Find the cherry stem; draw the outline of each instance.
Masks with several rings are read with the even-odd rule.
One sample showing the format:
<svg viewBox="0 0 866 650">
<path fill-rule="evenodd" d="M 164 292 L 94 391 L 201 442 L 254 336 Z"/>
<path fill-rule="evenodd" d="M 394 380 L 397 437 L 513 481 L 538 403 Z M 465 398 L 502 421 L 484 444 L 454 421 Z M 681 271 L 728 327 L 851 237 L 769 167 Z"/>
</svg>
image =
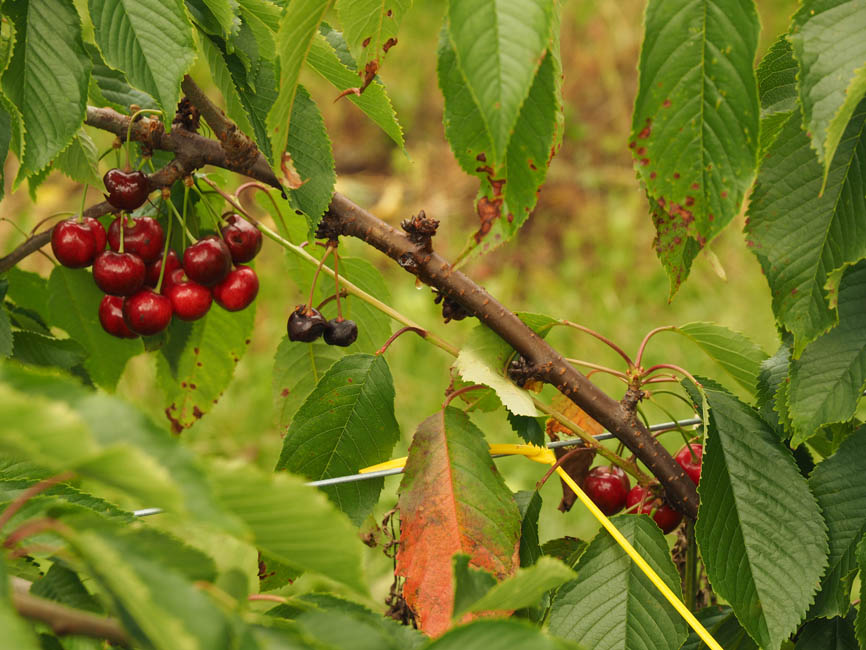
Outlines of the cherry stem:
<svg viewBox="0 0 866 650">
<path fill-rule="evenodd" d="M 557 459 L 549 468 L 540 480 L 536 484 L 535 491 L 538 492 L 554 472 L 567 460 L 581 452 L 594 451 L 588 447 L 582 445 L 570 450 Z"/>
<path fill-rule="evenodd" d="M 31 536 L 50 530 L 54 530 L 58 532 L 63 532 L 67 529 L 56 520 L 51 518 L 39 518 L 41 519 L 29 520 L 24 523 L 9 534 L 3 542 L 3 547 L 11 549 L 24 539 Z"/>
<path fill-rule="evenodd" d="M 629 381 L 625 373 L 600 365 L 578 359 L 567 358 L 566 361 L 573 364 L 579 365 L 593 369 L 594 371 L 606 373 L 617 377 L 627 382 Z"/>
<path fill-rule="evenodd" d="M 451 401 L 456 397 L 471 391 L 481 389 L 487 388 L 487 386 L 482 384 L 474 384 L 472 385 L 466 386 L 459 389 L 450 393 L 446 398 L 442 405 L 443 410 L 450 405 Z"/>
<path fill-rule="evenodd" d="M 130 154 L 129 150 L 131 133 L 132 126 L 138 116 L 145 114 L 163 114 L 162 110 L 154 109 L 140 109 L 132 114 L 129 120 L 125 145 L 126 159 L 126 168 L 130 169 Z"/>
<path fill-rule="evenodd" d="M 166 238 L 161 263 L 159 276 L 157 284 L 155 288 L 156 293 L 160 294 L 167 265 L 167 257 L 170 245 L 172 232 L 172 228 L 174 220 L 171 215 L 168 215 L 168 221 Z M 184 192 L 183 213 L 185 217 L 186 212 L 188 191 L 188 187 L 185 187 Z"/>
<path fill-rule="evenodd" d="M 235 198 L 224 192 L 221 188 L 208 178 L 205 176 L 200 176 L 200 178 L 214 189 L 222 198 L 239 212 L 255 224 L 256 220 L 250 215 L 248 211 L 241 206 Z"/>
<path fill-rule="evenodd" d="M 683 375 L 693 382 L 699 389 L 703 386 L 694 377 L 691 373 L 679 366 L 672 364 L 657 364 L 642 372 L 641 376 L 642 378 L 647 377 L 652 373 L 660 369 L 668 369 Z"/>
<path fill-rule="evenodd" d="M 658 383 L 679 383 L 679 380 L 673 375 L 669 376 L 657 376 L 650 379 L 644 380 L 641 381 L 641 385 L 651 384 Z"/>
<path fill-rule="evenodd" d="M 419 327 L 410 326 L 406 326 L 393 333 L 379 349 L 374 354 L 378 356 L 382 355 L 398 337 L 407 332 L 413 332 L 423 338 L 425 338 L 429 335 L 427 331 Z"/>
<path fill-rule="evenodd" d="M 281 211 L 276 201 L 270 191 L 270 188 L 258 182 L 251 181 L 243 184 L 237 188 L 235 195 L 240 202 L 241 193 L 247 190 L 258 190 L 265 193 L 271 202 L 280 221 L 285 229 L 287 230 L 285 221 Z"/>
<path fill-rule="evenodd" d="M 174 215 L 178 220 L 181 224 L 183 232 L 189 240 L 190 242 L 194 242 L 195 238 L 189 230 L 186 225 L 185 217 L 186 209 L 184 209 L 184 215 L 181 215 L 178 211 L 170 197 L 164 201 L 169 205 L 169 206 Z"/>
<path fill-rule="evenodd" d="M 619 346 L 609 339 L 601 334 L 589 328 L 567 320 L 560 320 L 557 324 L 570 327 L 591 335 L 607 345 L 621 356 L 626 362 L 630 370 L 636 366 L 631 359 Z"/>
<path fill-rule="evenodd" d="M 660 435 L 675 430 L 679 432 L 690 452 L 693 461 L 697 463 L 697 458 L 691 448 L 690 440 L 686 432 L 678 422 L 677 418 L 667 409 L 660 404 L 650 396 L 649 399 L 653 401 L 654 405 L 666 415 L 675 425 L 673 428 L 664 430 L 657 435 Z"/>
<path fill-rule="evenodd" d="M 126 217 L 122 212 L 119 217 L 119 253 L 124 254 L 124 246 L 126 223 Z"/>
<path fill-rule="evenodd" d="M 339 255 L 336 244 L 333 249 L 334 265 L 335 296 L 337 308 L 337 321 L 342 322 L 343 320 L 340 299 L 340 293 L 339 276 L 338 265 Z"/>
<path fill-rule="evenodd" d="M 14 515 L 28 500 L 42 492 L 57 484 L 70 479 L 75 476 L 74 472 L 68 471 L 42 480 L 38 482 L 26 489 L 13 500 L 0 514 L 0 531 L 9 522 Z"/>
<path fill-rule="evenodd" d="M 323 307 L 331 301 L 336 299 L 338 294 L 334 294 L 322 300 L 317 306 L 315 310 L 321 311 Z M 339 298 L 345 298 L 350 294 L 344 289 L 339 290 Z"/>
<path fill-rule="evenodd" d="M 657 334 L 664 331 L 675 330 L 676 326 L 663 326 L 654 329 L 647 333 L 640 344 L 637 354 L 635 362 L 637 366 L 640 366 L 647 344 L 652 337 Z"/>
<path fill-rule="evenodd" d="M 250 601 L 266 601 L 275 602 L 283 604 L 288 604 L 289 602 L 288 598 L 283 597 L 273 594 L 251 594 L 246 598 Z"/>
<path fill-rule="evenodd" d="M 29 233 L 23 230 L 19 227 L 10 219 L 4 219 L 14 226 L 19 233 L 26 237 L 32 237 L 40 226 L 52 219 L 59 217 L 76 215 L 76 212 L 67 211 L 63 211 L 48 216 L 42 219 L 35 224 Z"/>
<path fill-rule="evenodd" d="M 305 313 L 309 315 L 311 312 L 314 292 L 321 269 L 325 261 L 332 251 L 336 251 L 336 247 L 327 246 L 324 254 L 320 260 L 313 279 L 310 289 L 308 300 L 306 304 Z"/>
<path fill-rule="evenodd" d="M 87 191 L 89 186 L 86 182 L 83 187 L 82 198 L 78 218 L 78 222 L 81 223 L 83 222 L 85 208 Z"/>
</svg>

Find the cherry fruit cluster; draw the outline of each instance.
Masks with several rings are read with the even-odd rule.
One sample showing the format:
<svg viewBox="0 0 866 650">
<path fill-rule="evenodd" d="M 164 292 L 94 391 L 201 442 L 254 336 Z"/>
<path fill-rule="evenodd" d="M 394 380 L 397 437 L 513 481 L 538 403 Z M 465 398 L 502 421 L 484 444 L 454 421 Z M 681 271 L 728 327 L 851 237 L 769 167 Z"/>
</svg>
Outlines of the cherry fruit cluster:
<svg viewBox="0 0 866 650">
<path fill-rule="evenodd" d="M 598 466 L 589 471 L 584 480 L 583 487 L 586 493 L 605 515 L 610 516 L 619 512 L 625 507 L 628 513 L 649 514 L 665 534 L 673 532 L 682 520 L 682 514 L 672 508 L 649 489 L 639 485 L 630 488 L 630 482 L 623 470 L 614 466 L 608 467 Z M 696 485 L 700 478 L 703 445 L 692 443 L 678 451 L 674 458 Z"/>
</svg>

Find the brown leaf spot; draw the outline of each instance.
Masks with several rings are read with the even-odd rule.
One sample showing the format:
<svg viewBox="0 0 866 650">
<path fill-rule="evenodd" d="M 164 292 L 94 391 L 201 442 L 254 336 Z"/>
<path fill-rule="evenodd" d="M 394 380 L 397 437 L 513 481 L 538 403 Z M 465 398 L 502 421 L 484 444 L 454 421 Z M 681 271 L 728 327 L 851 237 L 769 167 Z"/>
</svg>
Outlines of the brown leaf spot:
<svg viewBox="0 0 866 650">
<path fill-rule="evenodd" d="M 310 179 L 302 180 L 293 163 L 291 154 L 287 151 L 282 153 L 281 168 L 283 175 L 282 181 L 284 185 L 294 190 L 298 189 Z"/>
<path fill-rule="evenodd" d="M 645 127 L 639 132 L 638 137 L 640 139 L 647 139 L 651 134 L 651 126 L 652 122 L 651 118 L 647 118 Z"/>
<path fill-rule="evenodd" d="M 285 388 L 281 390 L 280 395 L 280 396 L 284 398 L 286 397 L 290 394 L 290 390 L 289 388 Z"/>
<path fill-rule="evenodd" d="M 486 159 L 486 154 L 482 152 L 483 153 L 479 153 L 476 157 L 476 160 L 480 162 L 486 162 L 487 158 Z"/>
<path fill-rule="evenodd" d="M 693 182 L 695 183 L 692 183 L 691 188 L 695 190 L 699 189 L 700 186 L 699 185 L 697 182 Z"/>
<path fill-rule="evenodd" d="M 640 161 L 641 165 L 643 166 L 647 166 L 650 164 L 650 160 L 647 158 L 642 158 Z"/>
<path fill-rule="evenodd" d="M 362 42 L 362 47 L 365 48 L 368 46 L 371 41 L 371 37 L 366 37 Z"/>
<path fill-rule="evenodd" d="M 479 201 L 477 207 L 477 212 L 481 223 L 479 229 L 474 235 L 475 243 L 480 243 L 482 239 L 490 230 L 495 219 L 499 217 L 501 213 L 502 198 L 498 198 L 492 201 L 486 197 L 482 197 Z"/>
<path fill-rule="evenodd" d="M 662 105 L 665 108 L 667 108 L 671 106 L 671 102 L 670 99 L 665 99 Z"/>
<path fill-rule="evenodd" d="M 721 193 L 721 198 L 727 198 L 728 194 L 728 192 L 723 190 Z"/>
<path fill-rule="evenodd" d="M 680 174 L 678 172 L 674 172 L 673 177 L 674 179 L 678 179 L 680 178 Z"/>
<path fill-rule="evenodd" d="M 394 46 L 396 45 L 398 41 L 397 38 L 392 37 L 387 40 L 383 45 L 383 51 L 386 53 Z"/>
<path fill-rule="evenodd" d="M 636 154 L 640 156 L 643 156 L 646 152 L 646 148 L 644 147 L 640 147 L 636 150 Z"/>
<path fill-rule="evenodd" d="M 631 141 L 628 146 L 629 148 L 634 149 L 636 145 L 636 143 L 635 141 Z"/>
<path fill-rule="evenodd" d="M 653 171 L 650 175 L 650 179 L 655 179 L 657 175 L 657 173 Z"/>
<path fill-rule="evenodd" d="M 685 205 L 689 207 L 694 205 L 695 201 L 694 197 L 690 196 L 687 196 L 685 201 Z"/>
<path fill-rule="evenodd" d="M 204 414 L 196 404 L 193 408 L 193 414 L 196 419 L 200 419 Z"/>
</svg>

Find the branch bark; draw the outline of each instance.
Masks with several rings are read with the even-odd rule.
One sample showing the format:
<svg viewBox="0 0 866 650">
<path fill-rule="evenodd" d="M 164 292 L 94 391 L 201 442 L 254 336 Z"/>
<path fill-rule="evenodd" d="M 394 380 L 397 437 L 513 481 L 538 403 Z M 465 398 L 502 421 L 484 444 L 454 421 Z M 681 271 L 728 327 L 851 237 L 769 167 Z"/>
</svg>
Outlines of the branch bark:
<svg viewBox="0 0 866 650">
<path fill-rule="evenodd" d="M 420 245 L 336 192 L 325 218 L 333 232 L 358 238 L 386 254 L 424 282 L 460 304 L 517 350 L 534 369 L 538 377 L 554 386 L 612 433 L 650 469 L 664 487 L 670 502 L 687 516 L 696 518 L 698 498 L 694 484 L 666 450 L 634 416 L 618 402 L 600 390 L 502 304 L 463 273 L 452 269 L 450 263 L 428 247 Z M 259 152 L 252 164 L 240 164 L 234 159 L 230 159 L 221 143 L 181 129 L 175 129 L 169 134 L 154 126 L 155 120 L 139 120 L 133 124 L 131 137 L 152 147 L 174 152 L 177 157 L 161 179 L 150 178 L 152 184 L 169 180 L 175 170 L 182 176 L 208 164 L 244 174 L 275 188 L 282 189 L 267 160 Z M 233 123 L 187 77 L 184 81 L 184 90 L 195 97 L 194 103 L 215 133 L 226 133 Z M 125 137 L 129 118 L 110 109 L 87 108 L 86 124 Z M 35 241 L 27 240 L 21 247 L 0 261 L 0 272 L 12 266 L 6 261 L 14 258 L 13 264 L 38 248 Z M 48 241 L 44 232 L 42 244 Z"/>
</svg>

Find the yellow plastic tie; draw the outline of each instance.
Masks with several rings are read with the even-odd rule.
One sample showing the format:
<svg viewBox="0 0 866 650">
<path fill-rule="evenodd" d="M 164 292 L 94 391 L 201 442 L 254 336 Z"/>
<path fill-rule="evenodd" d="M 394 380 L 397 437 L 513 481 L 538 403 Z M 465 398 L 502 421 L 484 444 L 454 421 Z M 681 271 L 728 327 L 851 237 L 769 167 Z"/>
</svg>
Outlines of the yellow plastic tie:
<svg viewBox="0 0 866 650">
<path fill-rule="evenodd" d="M 556 471 L 560 477 L 575 493 L 584 505 L 595 517 L 649 579 L 658 590 L 692 628 L 708 647 L 714 650 L 723 650 L 722 646 L 718 643 L 685 605 L 665 583 L 608 518 L 561 467 L 557 467 Z"/>
</svg>

